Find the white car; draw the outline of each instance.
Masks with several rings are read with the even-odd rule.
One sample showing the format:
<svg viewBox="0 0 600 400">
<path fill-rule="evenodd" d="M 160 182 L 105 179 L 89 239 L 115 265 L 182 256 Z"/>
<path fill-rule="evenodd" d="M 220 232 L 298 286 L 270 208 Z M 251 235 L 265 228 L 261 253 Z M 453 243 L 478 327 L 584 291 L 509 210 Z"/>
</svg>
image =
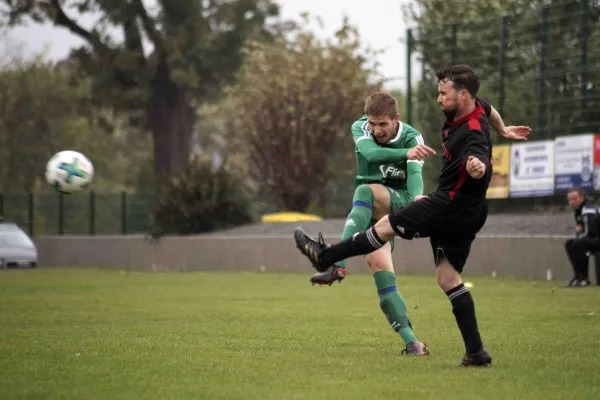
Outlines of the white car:
<svg viewBox="0 0 600 400">
<path fill-rule="evenodd" d="M 26 233 L 16 224 L 7 222 L 0 222 L 0 269 L 9 268 L 36 268 L 38 259 L 37 249 L 34 243 Z"/>
</svg>

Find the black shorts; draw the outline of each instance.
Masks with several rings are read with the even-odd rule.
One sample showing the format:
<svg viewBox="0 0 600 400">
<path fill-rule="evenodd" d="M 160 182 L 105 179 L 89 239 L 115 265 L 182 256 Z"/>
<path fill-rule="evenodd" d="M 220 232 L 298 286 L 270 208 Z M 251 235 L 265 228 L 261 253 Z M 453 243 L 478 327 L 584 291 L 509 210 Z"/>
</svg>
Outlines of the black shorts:
<svg viewBox="0 0 600 400">
<path fill-rule="evenodd" d="M 446 204 L 442 201 L 434 201 L 429 198 L 423 198 L 399 210 L 394 211 L 389 214 L 390 223 L 397 235 L 406 240 L 429 237 L 436 266 L 440 263 L 440 256 L 444 256 L 457 271 L 461 273 L 468 257 L 471 247 L 476 235 L 483 226 L 487 218 L 487 204 L 485 200 L 473 206 L 465 207 L 460 207 L 453 204 Z"/>
</svg>

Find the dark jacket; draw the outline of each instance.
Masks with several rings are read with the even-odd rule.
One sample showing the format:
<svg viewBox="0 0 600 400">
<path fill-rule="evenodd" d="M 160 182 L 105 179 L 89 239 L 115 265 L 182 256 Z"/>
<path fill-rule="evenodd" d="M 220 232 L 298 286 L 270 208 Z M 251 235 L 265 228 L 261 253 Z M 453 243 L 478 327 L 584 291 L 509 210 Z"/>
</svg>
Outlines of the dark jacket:
<svg viewBox="0 0 600 400">
<path fill-rule="evenodd" d="M 584 202 L 574 213 L 576 224 L 583 227 L 582 231 L 575 236 L 578 238 L 600 239 L 600 209 L 598 206 Z"/>
</svg>

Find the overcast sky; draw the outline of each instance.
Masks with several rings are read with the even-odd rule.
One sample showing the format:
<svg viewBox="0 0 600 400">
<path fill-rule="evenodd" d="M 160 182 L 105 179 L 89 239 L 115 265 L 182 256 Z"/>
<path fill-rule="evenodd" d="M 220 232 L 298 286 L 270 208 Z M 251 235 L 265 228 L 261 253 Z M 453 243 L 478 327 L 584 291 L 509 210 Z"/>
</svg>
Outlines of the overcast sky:
<svg viewBox="0 0 600 400">
<path fill-rule="evenodd" d="M 351 23 L 358 28 L 364 43 L 375 48 L 382 49 L 386 51 L 378 57 L 384 77 L 394 79 L 387 87 L 395 87 L 404 88 L 406 81 L 406 47 L 399 41 L 404 39 L 407 26 L 404 22 L 401 6 L 411 0 L 345 0 L 341 2 L 329 0 L 279 0 L 282 16 L 286 18 L 295 18 L 302 12 L 306 11 L 313 15 L 321 17 L 324 24 L 324 29 L 313 28 L 322 37 L 328 37 L 339 27 L 344 15 L 348 16 Z M 72 47 L 81 44 L 81 41 L 67 31 L 49 26 L 32 25 L 18 28 L 11 31 L 8 35 L 11 40 L 17 40 L 22 43 L 24 50 L 28 53 L 40 52 L 45 49 L 49 57 L 56 59 L 64 57 Z M 94 22 L 90 18 L 84 25 L 90 25 Z M 418 68 L 413 68 L 413 78 L 415 73 Z"/>
</svg>

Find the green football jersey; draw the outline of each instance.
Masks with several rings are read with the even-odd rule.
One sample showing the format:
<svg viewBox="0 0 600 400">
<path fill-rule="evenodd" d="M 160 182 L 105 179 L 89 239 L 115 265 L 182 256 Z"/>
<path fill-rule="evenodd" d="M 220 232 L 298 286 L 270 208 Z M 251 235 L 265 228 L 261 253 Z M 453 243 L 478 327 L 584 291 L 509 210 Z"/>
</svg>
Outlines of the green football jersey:
<svg viewBox="0 0 600 400">
<path fill-rule="evenodd" d="M 357 171 L 356 182 L 357 186 L 361 184 L 379 183 L 397 190 L 407 190 L 408 162 L 421 169 L 423 165 L 423 160 L 407 160 L 406 155 L 409 149 L 420 144 L 424 144 L 423 138 L 419 131 L 407 124 L 400 121 L 397 134 L 388 143 L 380 146 L 375 140 L 368 127 L 367 115 L 354 122 L 351 128 L 355 144 L 355 151 L 357 163 Z"/>
</svg>

